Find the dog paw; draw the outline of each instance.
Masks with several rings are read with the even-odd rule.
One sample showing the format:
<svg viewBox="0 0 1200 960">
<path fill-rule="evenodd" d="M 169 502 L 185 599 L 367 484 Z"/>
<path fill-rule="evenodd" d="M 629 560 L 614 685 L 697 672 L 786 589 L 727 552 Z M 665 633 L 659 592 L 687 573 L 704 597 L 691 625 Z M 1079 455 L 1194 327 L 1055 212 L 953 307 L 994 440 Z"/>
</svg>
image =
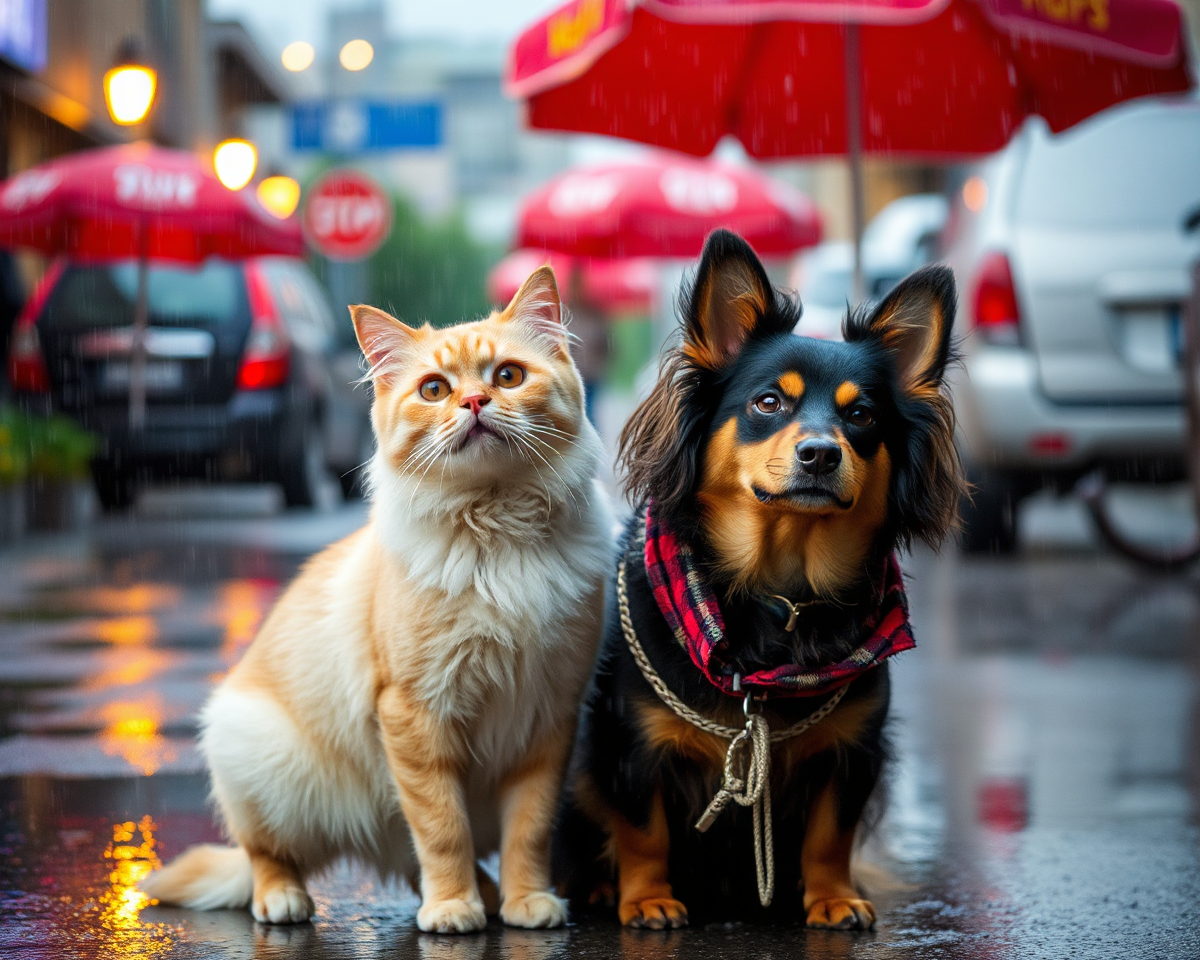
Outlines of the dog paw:
<svg viewBox="0 0 1200 960">
<path fill-rule="evenodd" d="M 808 909 L 806 924 L 811 928 L 845 930 L 868 930 L 874 927 L 876 917 L 873 905 L 868 900 L 847 898 L 831 898 L 814 902 Z"/>
<path fill-rule="evenodd" d="M 567 921 L 567 906 L 566 902 L 550 892 L 536 891 L 511 900 L 505 900 L 500 911 L 501 920 L 507 925 L 526 928 L 551 928 L 561 926 Z"/>
<path fill-rule="evenodd" d="M 687 908 L 680 902 L 671 898 L 652 898 L 639 901 L 621 903 L 618 913 L 621 923 L 629 927 L 660 930 L 680 928 L 688 925 Z"/>
<path fill-rule="evenodd" d="M 487 923 L 482 902 L 457 899 L 430 902 L 422 905 L 417 914 L 417 923 L 420 930 L 429 933 L 467 933 L 483 930 Z"/>
<path fill-rule="evenodd" d="M 255 890 L 252 902 L 251 913 L 258 922 L 277 924 L 302 923 L 310 919 L 314 911 L 314 905 L 312 899 L 302 887 L 289 884 L 281 884 L 269 887 L 261 891 Z"/>
</svg>

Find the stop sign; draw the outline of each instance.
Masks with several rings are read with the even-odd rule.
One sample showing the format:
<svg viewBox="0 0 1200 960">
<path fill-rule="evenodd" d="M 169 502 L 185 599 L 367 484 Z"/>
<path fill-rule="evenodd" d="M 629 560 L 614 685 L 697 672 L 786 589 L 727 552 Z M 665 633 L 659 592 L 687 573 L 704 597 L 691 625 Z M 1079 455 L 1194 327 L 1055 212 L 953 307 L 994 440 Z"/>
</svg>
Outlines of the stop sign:
<svg viewBox="0 0 1200 960">
<path fill-rule="evenodd" d="M 304 232 L 309 242 L 319 253 L 333 260 L 350 261 L 364 258 L 375 252 L 387 237 L 392 225 L 392 203 L 382 187 L 372 178 L 356 170 L 344 169 L 332 171 L 321 177 L 310 190 L 303 216 Z"/>
</svg>

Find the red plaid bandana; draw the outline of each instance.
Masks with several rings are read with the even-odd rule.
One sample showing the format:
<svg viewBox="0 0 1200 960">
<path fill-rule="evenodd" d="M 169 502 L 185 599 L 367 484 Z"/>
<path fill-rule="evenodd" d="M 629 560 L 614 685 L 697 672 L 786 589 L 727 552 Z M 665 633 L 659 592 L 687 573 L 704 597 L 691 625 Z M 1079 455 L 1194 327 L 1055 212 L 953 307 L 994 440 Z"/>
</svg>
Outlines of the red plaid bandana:
<svg viewBox="0 0 1200 960">
<path fill-rule="evenodd" d="M 694 663 L 715 687 L 733 696 L 733 669 L 724 661 L 724 622 L 715 596 L 702 579 L 691 549 L 655 520 L 648 505 L 646 512 L 644 560 L 646 570 L 659 610 Z M 870 637 L 844 660 L 815 670 L 805 670 L 797 664 L 787 664 L 741 677 L 742 688 L 773 696 L 814 696 L 828 693 L 852 680 L 886 658 L 916 646 L 908 619 L 907 602 L 898 561 L 893 553 L 886 562 L 884 591 L 878 610 L 869 618 Z"/>
</svg>

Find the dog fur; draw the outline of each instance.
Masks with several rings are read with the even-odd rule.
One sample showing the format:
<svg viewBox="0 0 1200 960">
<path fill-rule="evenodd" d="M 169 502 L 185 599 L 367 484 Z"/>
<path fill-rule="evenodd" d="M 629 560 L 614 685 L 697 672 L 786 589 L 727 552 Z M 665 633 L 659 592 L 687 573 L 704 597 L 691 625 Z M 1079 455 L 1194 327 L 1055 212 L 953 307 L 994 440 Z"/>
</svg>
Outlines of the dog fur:
<svg viewBox="0 0 1200 960">
<path fill-rule="evenodd" d="M 723 612 L 728 649 L 745 674 L 791 662 L 815 668 L 844 659 L 865 637 L 887 555 L 918 538 L 936 546 L 953 526 L 964 483 L 953 440 L 954 417 L 941 380 L 950 355 L 956 292 L 948 268 L 927 268 L 906 279 L 873 310 L 847 317 L 842 344 L 796 337 L 799 304 L 772 288 L 757 257 L 738 236 L 719 230 L 709 238 L 691 290 L 682 298 L 682 339 L 665 353 L 658 381 L 621 436 L 621 460 L 634 506 L 651 499 L 656 518 L 692 547 Z M 850 880 L 850 858 L 858 828 L 881 776 L 887 753 L 888 668 L 885 662 L 854 679 L 840 705 L 820 725 L 774 748 L 772 775 L 777 894 L 768 912 L 757 901 L 750 810 L 730 805 L 703 835 L 693 826 L 720 784 L 726 742 L 683 721 L 659 700 L 633 660 L 615 615 L 610 616 L 598 664 L 586 698 L 555 843 L 555 869 L 562 888 L 580 909 L 612 897 L 622 924 L 659 928 L 716 920 L 803 916 L 810 927 L 865 928 L 875 923 L 874 909 Z M 625 534 L 629 606 L 640 643 L 669 689 L 699 713 L 729 727 L 742 727 L 742 702 L 711 685 L 677 642 L 657 606 L 636 546 L 642 515 L 637 511 Z M 763 707 L 773 730 L 798 723 L 829 697 L 767 698 Z M 819 441 L 836 467 L 817 476 L 806 473 L 800 458 L 809 441 Z M 795 632 L 785 631 L 786 613 L 770 603 L 772 593 L 805 602 Z"/>
</svg>

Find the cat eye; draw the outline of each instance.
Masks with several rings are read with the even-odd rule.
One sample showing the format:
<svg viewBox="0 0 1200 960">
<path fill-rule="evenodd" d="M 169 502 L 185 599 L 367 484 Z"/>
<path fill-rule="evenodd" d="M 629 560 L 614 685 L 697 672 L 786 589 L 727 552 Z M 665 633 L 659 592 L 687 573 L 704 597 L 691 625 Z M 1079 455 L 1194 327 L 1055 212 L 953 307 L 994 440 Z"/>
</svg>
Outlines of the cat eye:
<svg viewBox="0 0 1200 960">
<path fill-rule="evenodd" d="M 846 418 L 849 423 L 857 427 L 868 427 L 874 423 L 874 418 L 872 413 L 869 408 L 859 405 L 851 408 L 847 413 Z"/>
<path fill-rule="evenodd" d="M 494 380 L 495 385 L 507 388 L 516 387 L 524 381 L 526 374 L 524 368 L 515 363 L 507 363 L 500 366 L 495 373 Z"/>
<path fill-rule="evenodd" d="M 419 394 L 423 400 L 433 402 L 444 400 L 450 394 L 450 387 L 447 381 L 441 377 L 430 377 L 419 386 Z"/>
<path fill-rule="evenodd" d="M 767 414 L 773 414 L 782 410 L 782 403 L 777 395 L 771 394 L 765 394 L 757 399 L 754 403 L 755 408 L 762 413 Z"/>
</svg>

